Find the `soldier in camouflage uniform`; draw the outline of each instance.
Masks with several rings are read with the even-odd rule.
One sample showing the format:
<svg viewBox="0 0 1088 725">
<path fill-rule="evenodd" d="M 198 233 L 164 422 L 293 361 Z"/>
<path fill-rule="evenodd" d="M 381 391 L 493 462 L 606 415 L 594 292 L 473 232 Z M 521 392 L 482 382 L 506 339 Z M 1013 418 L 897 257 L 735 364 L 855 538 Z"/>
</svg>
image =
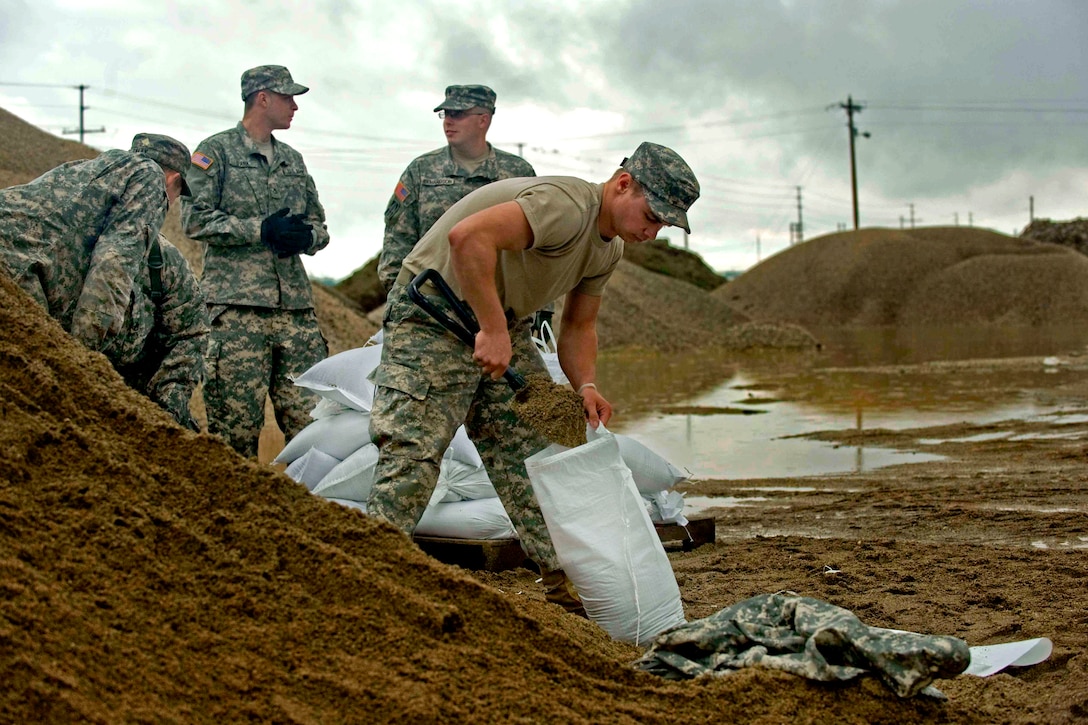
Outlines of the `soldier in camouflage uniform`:
<svg viewBox="0 0 1088 725">
<path fill-rule="evenodd" d="M 324 358 L 328 349 L 316 318 L 310 282 L 299 254 L 315 254 L 330 242 L 315 184 L 298 152 L 272 135 L 272 131 L 289 128 L 297 106 L 293 98 L 308 91 L 308 87 L 295 83 L 286 67 L 269 65 L 246 70 L 240 79 L 245 107 L 242 121 L 235 127 L 203 140 L 193 155 L 188 180 L 193 190 L 192 198 L 183 202 L 182 217 L 186 234 L 204 244 L 204 267 L 201 284 L 207 299 L 211 331 L 208 344 L 204 393 L 210 432 L 220 435 L 241 455 L 256 457 L 266 395 L 271 398 L 277 421 L 288 441 L 310 422 L 309 412 L 315 401 L 291 380 Z"/>
<path fill-rule="evenodd" d="M 0 269 L 4 270 L 74 337 L 89 348 L 109 355 L 123 328 L 134 295 L 135 281 L 146 264 L 151 243 L 157 236 L 170 202 L 189 192 L 184 175 L 188 165 L 189 150 L 177 140 L 163 135 L 141 133 L 134 136 L 132 150 L 109 150 L 92 159 L 66 162 L 27 184 L 0 190 Z"/>
<path fill-rule="evenodd" d="M 517 178 L 494 182 L 471 193 L 445 212 L 406 258 L 390 296 L 383 324 L 384 340 L 381 363 L 371 376 L 376 388 L 371 415 L 371 435 L 380 452 L 367 509 L 411 535 L 437 483 L 441 458 L 460 424 L 464 423 L 529 556 L 541 567 L 548 599 L 576 612 L 585 610 L 561 570 L 523 462 L 547 444 L 517 417 L 511 406 L 512 391 L 500 377 L 510 364 L 523 373 L 544 370 L 529 336 L 528 315 L 548 301 L 566 295 L 558 346 L 561 368 L 581 396 L 590 426 L 609 421 L 612 405 L 598 392 L 594 381 L 597 348 L 596 319 L 604 289 L 623 252 L 623 244 L 652 240 L 666 223 L 688 229 L 686 211 L 699 196 L 699 186 L 690 168 L 673 150 L 644 142 L 606 183 L 594 184 L 570 177 Z M 407 284 L 424 269 L 436 269 L 475 314 L 480 326 L 472 351 L 414 305 L 407 296 Z"/>
<path fill-rule="evenodd" d="M 444 101 L 434 109 L 442 120 L 448 145 L 422 155 L 413 160 L 402 174 L 385 211 L 385 233 L 378 269 L 379 280 L 387 292 L 391 289 L 399 273 L 402 261 L 439 217 L 457 201 L 472 191 L 497 180 L 510 178 L 536 176 L 533 167 L 521 157 L 494 148 L 485 140 L 495 109 L 496 93 L 483 85 L 452 85 L 446 88 Z"/>
<path fill-rule="evenodd" d="M 203 376 L 204 353 L 208 331 L 207 312 L 203 294 L 186 260 L 178 249 L 160 234 L 152 246 L 148 261 L 137 278 L 136 295 L 125 327 L 110 357 L 114 366 L 130 386 L 144 394 L 173 416 L 180 425 L 198 432 L 199 427 L 191 415 L 189 404 L 193 393 Z"/>
</svg>

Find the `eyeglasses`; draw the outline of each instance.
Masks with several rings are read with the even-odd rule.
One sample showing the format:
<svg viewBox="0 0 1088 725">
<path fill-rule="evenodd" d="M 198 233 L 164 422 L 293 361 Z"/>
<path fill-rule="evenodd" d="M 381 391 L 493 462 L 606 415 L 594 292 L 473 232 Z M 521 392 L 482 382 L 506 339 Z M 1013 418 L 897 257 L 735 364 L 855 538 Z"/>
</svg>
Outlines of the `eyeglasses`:
<svg viewBox="0 0 1088 725">
<path fill-rule="evenodd" d="M 451 119 L 456 120 L 469 116 L 485 115 L 486 112 L 467 111 L 459 110 L 441 110 L 437 112 L 438 119 L 443 119 L 447 117 Z"/>
</svg>

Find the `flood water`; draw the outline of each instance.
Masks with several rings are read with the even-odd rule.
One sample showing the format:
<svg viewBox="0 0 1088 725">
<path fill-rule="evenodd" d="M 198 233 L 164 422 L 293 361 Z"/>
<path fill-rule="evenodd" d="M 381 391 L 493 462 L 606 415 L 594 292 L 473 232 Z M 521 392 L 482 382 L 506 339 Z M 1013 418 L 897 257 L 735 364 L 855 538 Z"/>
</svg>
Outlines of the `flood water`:
<svg viewBox="0 0 1088 725">
<path fill-rule="evenodd" d="M 637 353 L 603 356 L 597 368 L 602 389 L 617 408 L 610 428 L 635 438 L 696 478 L 733 479 L 777 478 L 864 471 L 883 466 L 937 459 L 923 447 L 909 452 L 868 447 L 842 446 L 796 437 L 814 431 L 913 428 L 961 422 L 981 423 L 1054 414 L 1057 410 L 1019 392 L 1061 383 L 1064 363 L 1086 350 L 1088 331 L 1070 326 L 1066 328 L 1021 328 L 976 330 L 960 328 L 833 330 L 813 331 L 824 347 L 818 352 L 731 356 L 707 352 L 672 355 Z M 918 370 L 915 364 L 985 358 L 994 358 L 1041 357 L 1036 367 L 983 372 L 954 368 L 937 375 Z"/>
</svg>

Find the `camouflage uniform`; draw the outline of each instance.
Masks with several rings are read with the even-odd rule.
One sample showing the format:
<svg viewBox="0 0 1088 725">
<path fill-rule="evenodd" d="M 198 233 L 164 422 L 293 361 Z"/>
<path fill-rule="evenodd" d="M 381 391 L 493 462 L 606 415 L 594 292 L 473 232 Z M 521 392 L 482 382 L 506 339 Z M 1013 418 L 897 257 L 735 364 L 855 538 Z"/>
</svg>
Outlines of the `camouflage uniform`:
<svg viewBox="0 0 1088 725">
<path fill-rule="evenodd" d="M 41 303 L 66 331 L 90 349 L 107 353 L 122 328 L 133 296 L 134 282 L 145 264 L 150 244 L 158 233 L 169 207 L 163 167 L 189 155 L 184 145 L 169 137 L 141 134 L 136 136 L 155 143 L 145 151 L 109 150 L 90 160 L 71 161 L 55 168 L 27 184 L 0 190 L 0 265 L 24 290 Z"/>
<path fill-rule="evenodd" d="M 470 173 L 457 164 L 448 145 L 415 158 L 403 173 L 386 208 L 384 241 L 378 268 L 379 279 L 387 292 L 392 288 L 400 269 L 402 261 L 434 223 L 449 207 L 472 191 L 500 179 L 535 176 L 535 170 L 522 157 L 492 148 L 489 143 L 489 157 Z M 494 112 L 495 93 L 485 86 L 451 86 L 446 89 L 446 100 L 434 110 L 464 110 L 479 106 Z"/>
<path fill-rule="evenodd" d="M 471 440 L 489 443 L 478 447 L 482 460 L 529 557 L 548 570 L 560 568 L 523 461 L 549 444 L 519 418 L 512 407 L 513 392 L 505 380 L 494 381 L 482 376 L 472 359 L 473 352 L 409 299 L 406 286 L 397 285 L 390 294 L 385 315 L 382 360 L 372 377 L 377 386 L 370 422 L 381 452 L 367 512 L 384 518 L 411 536 L 427 505 L 438 478 L 440 462 L 458 426 L 464 423 Z M 527 318 L 521 319 L 510 330 L 513 352 L 511 367 L 523 375 L 535 372 L 548 374 L 530 338 Z M 434 302 L 454 316 L 438 297 Z"/>
<path fill-rule="evenodd" d="M 637 667 L 669 679 L 681 679 L 707 675 L 723 675 L 746 667 L 759 666 L 781 670 L 817 681 L 851 680 L 866 673 L 874 673 L 900 697 L 911 697 L 929 688 L 929 694 L 938 694 L 929 684 L 936 678 L 950 678 L 964 671 L 970 663 L 970 651 L 965 642 L 951 636 L 927 635 L 869 627 L 848 610 L 790 592 L 754 596 L 700 620 L 679 625 L 659 635 L 645 655 L 636 662 Z"/>
<path fill-rule="evenodd" d="M 254 458 L 264 420 L 264 396 L 270 395 L 278 423 L 288 441 L 309 423 L 314 399 L 290 381 L 327 356 L 327 344 L 318 326 L 309 278 L 299 255 L 280 257 L 261 241 L 261 222 L 282 207 L 303 216 L 313 228 L 313 242 L 304 252 L 313 255 L 329 243 L 324 210 L 300 153 L 272 137 L 273 163 L 269 164 L 241 123 L 235 127 L 212 136 L 199 143 L 187 177 L 194 194 L 181 205 L 185 234 L 204 244 L 204 265 L 201 284 L 207 299 L 211 329 L 208 344 L 204 393 L 210 432 L 220 435 L 240 454 Z M 295 96 L 309 89 L 294 83 L 282 66 L 261 66 L 242 74 L 243 98 L 261 89 Z"/>
<path fill-rule="evenodd" d="M 143 265 L 137 279 L 137 291 L 126 325 L 110 358 L 115 367 L 130 386 L 146 395 L 172 415 L 178 423 L 193 430 L 199 429 L 190 413 L 189 402 L 203 375 L 204 353 L 208 331 L 207 312 L 203 294 L 185 258 L 164 236 L 158 235 L 161 268 L 159 272 L 161 297 L 157 302 L 154 298 L 150 264 Z"/>
</svg>

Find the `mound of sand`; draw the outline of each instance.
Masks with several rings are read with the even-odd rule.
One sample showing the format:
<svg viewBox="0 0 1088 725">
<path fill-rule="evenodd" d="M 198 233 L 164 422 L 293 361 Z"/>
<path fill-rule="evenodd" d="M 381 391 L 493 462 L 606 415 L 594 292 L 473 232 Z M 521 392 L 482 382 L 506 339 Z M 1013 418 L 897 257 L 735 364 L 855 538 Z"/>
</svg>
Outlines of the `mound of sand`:
<svg viewBox="0 0 1088 725">
<path fill-rule="evenodd" d="M 1034 219 L 1021 233 L 1019 237 L 1036 241 L 1053 243 L 1071 247 L 1084 254 L 1088 254 L 1088 219 L 1082 218 L 1076 218 L 1068 221 L 1054 221 L 1047 219 Z"/>
<path fill-rule="evenodd" d="M 313 495 L 284 476 L 241 458 L 216 439 L 182 430 L 150 402 L 126 387 L 102 355 L 85 350 L 7 279 L 0 281 L 0 383 L 0 444 L 5 452 L 5 474 L 0 490 L 0 644 L 0 713 L 10 722 L 135 721 L 385 722 L 408 719 L 455 722 L 698 722 L 718 719 L 726 707 L 738 722 L 807 721 L 864 722 L 877 715 L 911 723 L 935 713 L 933 702 L 900 701 L 872 680 L 846 689 L 816 687 L 801 678 L 755 670 L 705 683 L 668 683 L 629 667 L 637 651 L 610 641 L 599 627 L 540 601 L 518 603 L 461 571 L 429 559 L 396 530 Z"/>
<path fill-rule="evenodd" d="M 725 282 L 724 278 L 709 267 L 699 255 L 688 250 L 672 246 L 668 239 L 661 238 L 639 244 L 626 244 L 624 250 L 624 259 L 650 271 L 689 283 L 701 289 L 709 291 L 715 289 Z"/>
<path fill-rule="evenodd" d="M 793 322 L 805 326 L 967 324 L 1043 324 L 1088 321 L 1088 259 L 1066 247 L 1010 237 L 992 231 L 961 227 L 939 227 L 908 230 L 870 229 L 828 235 L 782 251 L 710 294 L 757 321 Z"/>
<path fill-rule="evenodd" d="M 99 154 L 97 150 L 74 141 L 60 138 L 41 130 L 5 110 L 0 109 L 0 188 L 29 182 L 49 169 L 71 160 L 93 158 Z"/>
</svg>

